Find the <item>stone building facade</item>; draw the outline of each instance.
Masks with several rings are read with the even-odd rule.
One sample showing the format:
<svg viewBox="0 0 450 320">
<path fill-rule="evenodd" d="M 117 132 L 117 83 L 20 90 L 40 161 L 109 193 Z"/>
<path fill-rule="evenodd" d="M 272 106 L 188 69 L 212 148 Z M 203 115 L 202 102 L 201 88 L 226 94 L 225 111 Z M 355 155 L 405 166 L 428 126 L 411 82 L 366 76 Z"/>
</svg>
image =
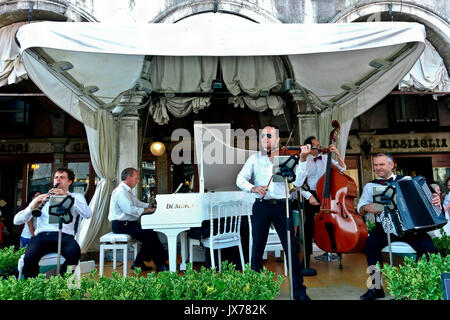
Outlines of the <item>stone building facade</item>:
<svg viewBox="0 0 450 320">
<path fill-rule="evenodd" d="M 341 23 L 383 21 L 395 21 L 418 22 L 425 26 L 428 40 L 442 59 L 447 71 L 450 67 L 450 7 L 446 0 L 398 0 L 388 1 L 366 0 L 253 0 L 246 1 L 228 0 L 54 0 L 39 1 L 19 0 L 0 0 L 0 29 L 17 22 L 38 21 L 64 21 L 87 22 L 174 23 L 203 14 L 217 13 L 258 23 Z M 79 188 L 89 198 L 94 191 L 96 178 L 90 163 L 87 141 L 83 126 L 41 94 L 39 89 L 28 79 L 0 87 L 0 111 L 8 125 L 0 129 L 0 198 L 4 197 L 9 204 L 6 216 L 10 221 L 14 211 L 24 205 L 34 175 L 35 188 L 39 186 L 38 179 L 44 179 L 48 185 L 49 172 L 36 173 L 32 166 L 41 163 L 40 170 L 61 165 L 71 165 L 78 170 L 83 182 L 79 182 Z M 393 87 L 393 92 L 370 110 L 354 120 L 346 152 L 346 160 L 349 172 L 360 186 L 373 178 L 371 167 L 371 155 L 377 152 L 392 152 L 401 165 L 398 169 L 405 174 L 421 173 L 440 183 L 450 174 L 450 164 L 448 159 L 450 139 L 449 92 L 442 92 L 434 98 L 427 92 L 403 92 Z M 123 120 L 122 137 L 139 137 L 132 143 L 141 146 L 142 153 L 135 155 L 123 154 L 125 163 L 130 157 L 135 164 L 141 167 L 143 178 L 140 196 L 148 201 L 155 192 L 170 193 L 178 183 L 177 172 L 181 171 L 190 188 L 195 191 L 196 167 L 180 168 L 172 165 L 168 153 L 160 157 L 153 156 L 148 150 L 148 145 L 155 139 L 169 140 L 171 129 L 193 125 L 186 122 L 200 118 L 174 119 L 166 129 L 146 119 L 147 113 L 128 114 Z M 300 100 L 288 117 L 295 131 L 295 142 L 300 144 L 307 135 L 317 135 L 315 124 L 317 115 Z M 403 118 L 393 116 L 395 110 L 410 106 L 419 110 L 419 106 L 428 105 L 423 121 L 431 117 L 428 124 L 402 123 Z M 247 111 L 240 115 L 255 128 L 283 121 L 264 114 L 255 114 Z M 416 166 L 429 168 L 418 172 L 411 167 L 409 158 L 413 158 Z"/>
</svg>

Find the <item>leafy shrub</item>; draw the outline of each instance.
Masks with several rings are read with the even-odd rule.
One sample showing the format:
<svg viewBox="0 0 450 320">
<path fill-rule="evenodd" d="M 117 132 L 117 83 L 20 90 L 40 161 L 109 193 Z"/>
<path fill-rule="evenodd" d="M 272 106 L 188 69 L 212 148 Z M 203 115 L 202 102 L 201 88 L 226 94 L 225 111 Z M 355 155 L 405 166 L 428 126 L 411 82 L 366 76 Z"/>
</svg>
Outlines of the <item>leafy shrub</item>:
<svg viewBox="0 0 450 320">
<path fill-rule="evenodd" d="M 444 257 L 439 254 L 429 254 L 429 261 L 424 254 L 418 261 L 405 256 L 404 265 L 397 267 L 384 264 L 382 271 L 385 277 L 390 294 L 396 299 L 419 300 L 434 300 L 443 299 L 443 295 L 441 279 L 441 273 L 446 273 L 450 272 L 450 254 Z"/>
<path fill-rule="evenodd" d="M 450 252 L 450 236 L 446 234 L 442 227 L 440 230 L 441 237 L 435 237 L 433 238 L 433 242 L 439 253 L 443 256 L 447 256 Z"/>
<path fill-rule="evenodd" d="M 19 250 L 15 251 L 14 246 L 10 246 L 2 249 L 0 249 L 0 278 L 5 278 L 11 275 L 16 273 L 18 261 L 20 259 L 21 255 L 25 253 L 26 248 L 20 248 Z"/>
<path fill-rule="evenodd" d="M 374 228 L 375 230 L 376 224 L 377 223 L 370 221 L 372 220 L 366 219 L 366 224 L 368 233 L 370 233 Z"/>
<path fill-rule="evenodd" d="M 280 287 L 284 278 L 266 270 L 259 273 L 252 270 L 246 264 L 244 272 L 236 271 L 234 265 L 224 262 L 221 273 L 215 270 L 202 267 L 200 272 L 191 269 L 189 264 L 184 275 L 170 272 L 150 273 L 146 277 L 139 276 L 140 270 L 136 271 L 136 277 L 124 277 L 120 274 L 114 272 L 110 278 L 101 277 L 96 282 L 95 278 L 96 272 L 95 268 L 88 276 L 82 276 L 76 287 L 68 285 L 71 276 L 67 273 L 64 277 L 58 276 L 47 278 L 42 274 L 37 277 L 24 280 L 18 280 L 13 277 L 0 281 L 0 300 L 265 300 L 274 299 L 279 293 Z"/>
</svg>

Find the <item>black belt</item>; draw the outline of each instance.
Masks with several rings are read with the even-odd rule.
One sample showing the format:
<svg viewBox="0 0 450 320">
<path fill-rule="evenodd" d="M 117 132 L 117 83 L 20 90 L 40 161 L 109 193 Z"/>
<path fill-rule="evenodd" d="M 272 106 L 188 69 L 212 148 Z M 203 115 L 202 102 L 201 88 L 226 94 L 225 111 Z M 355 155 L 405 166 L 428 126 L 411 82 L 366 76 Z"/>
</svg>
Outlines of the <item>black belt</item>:
<svg viewBox="0 0 450 320">
<path fill-rule="evenodd" d="M 279 204 L 286 203 L 286 199 L 258 199 L 258 201 L 268 204 L 274 205 Z"/>
</svg>

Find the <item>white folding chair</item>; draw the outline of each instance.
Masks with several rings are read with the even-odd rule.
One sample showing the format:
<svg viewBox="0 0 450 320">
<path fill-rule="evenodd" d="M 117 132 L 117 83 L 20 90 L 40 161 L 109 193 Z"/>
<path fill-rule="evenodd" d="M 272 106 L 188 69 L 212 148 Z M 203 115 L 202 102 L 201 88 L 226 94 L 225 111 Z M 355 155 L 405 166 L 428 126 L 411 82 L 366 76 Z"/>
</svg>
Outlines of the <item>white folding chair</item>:
<svg viewBox="0 0 450 320">
<path fill-rule="evenodd" d="M 39 263 L 39 267 L 41 267 L 52 266 L 57 265 L 57 253 L 52 253 L 44 255 L 40 260 Z M 20 258 L 18 262 L 18 269 L 19 273 L 18 275 L 18 279 L 22 279 L 22 271 L 24 264 L 24 255 L 25 257 L 24 253 Z M 61 255 L 60 260 L 61 265 L 65 262 L 65 258 Z"/>
<path fill-rule="evenodd" d="M 211 263 L 211 267 L 215 268 L 214 250 L 219 250 L 218 252 L 219 270 L 221 270 L 221 249 L 236 246 L 238 246 L 239 250 L 242 268 L 244 271 L 244 259 L 240 233 L 241 216 L 243 213 L 243 205 L 241 201 L 229 201 L 225 202 L 210 203 L 210 237 L 201 240 L 189 238 L 189 250 L 191 267 L 192 267 L 193 247 L 195 245 L 202 245 L 210 249 Z"/>
</svg>

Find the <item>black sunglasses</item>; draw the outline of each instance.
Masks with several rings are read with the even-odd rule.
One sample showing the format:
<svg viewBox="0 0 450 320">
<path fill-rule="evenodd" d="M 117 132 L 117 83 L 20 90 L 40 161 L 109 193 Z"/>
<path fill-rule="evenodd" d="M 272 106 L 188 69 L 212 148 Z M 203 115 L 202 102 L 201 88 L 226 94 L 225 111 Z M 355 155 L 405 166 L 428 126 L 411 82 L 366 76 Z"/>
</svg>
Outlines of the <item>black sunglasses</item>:
<svg viewBox="0 0 450 320">
<path fill-rule="evenodd" d="M 271 139 L 272 138 L 272 134 L 268 133 L 269 134 L 261 134 L 261 139 L 263 139 L 266 135 L 268 139 Z"/>
</svg>

